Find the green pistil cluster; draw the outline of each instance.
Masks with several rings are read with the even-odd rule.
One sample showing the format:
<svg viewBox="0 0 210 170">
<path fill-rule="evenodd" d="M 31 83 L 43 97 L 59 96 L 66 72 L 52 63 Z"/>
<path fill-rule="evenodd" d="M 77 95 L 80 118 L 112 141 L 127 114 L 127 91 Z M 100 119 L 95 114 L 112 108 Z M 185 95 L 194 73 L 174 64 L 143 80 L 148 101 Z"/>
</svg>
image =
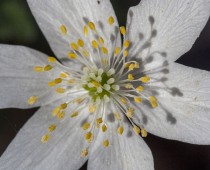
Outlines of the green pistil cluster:
<svg viewBox="0 0 210 170">
<path fill-rule="evenodd" d="M 109 101 L 112 94 L 114 94 L 115 91 L 119 90 L 119 86 L 115 84 L 115 79 L 113 75 L 115 73 L 115 69 L 111 69 L 107 72 L 105 72 L 101 69 L 98 70 L 93 72 L 90 72 L 87 74 L 85 76 L 86 83 L 84 84 L 83 88 L 88 91 L 90 96 L 92 97 L 93 101 L 102 100 Z"/>
</svg>

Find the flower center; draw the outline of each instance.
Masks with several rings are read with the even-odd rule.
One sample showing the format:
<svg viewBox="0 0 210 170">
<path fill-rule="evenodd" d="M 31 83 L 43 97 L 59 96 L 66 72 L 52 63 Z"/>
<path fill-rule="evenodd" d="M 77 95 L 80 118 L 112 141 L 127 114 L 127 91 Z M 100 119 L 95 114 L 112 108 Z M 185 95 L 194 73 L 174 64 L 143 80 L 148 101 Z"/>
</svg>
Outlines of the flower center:
<svg viewBox="0 0 210 170">
<path fill-rule="evenodd" d="M 84 72 L 84 76 L 82 76 L 82 78 L 84 81 L 83 88 L 88 91 L 89 94 L 94 102 L 100 103 L 101 100 L 104 100 L 105 102 L 109 102 L 110 100 L 111 95 L 115 93 L 114 92 L 119 90 L 119 87 L 116 83 L 115 85 L 115 80 L 114 76 L 115 70 L 113 69 L 111 69 L 107 72 L 102 69 L 103 68 L 91 70 L 89 68 L 85 67 L 83 71 Z"/>
</svg>

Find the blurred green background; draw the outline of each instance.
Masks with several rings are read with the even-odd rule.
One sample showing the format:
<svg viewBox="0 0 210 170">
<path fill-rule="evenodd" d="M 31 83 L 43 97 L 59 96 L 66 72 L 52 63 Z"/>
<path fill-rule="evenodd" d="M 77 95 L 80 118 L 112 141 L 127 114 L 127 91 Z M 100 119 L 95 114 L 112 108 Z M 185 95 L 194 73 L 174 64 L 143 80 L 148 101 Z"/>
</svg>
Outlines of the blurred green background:
<svg viewBox="0 0 210 170">
<path fill-rule="evenodd" d="M 43 52 L 49 55 L 53 54 L 47 42 L 35 21 L 25 0 L 0 0 L 0 43 L 8 44 L 21 45 L 27 46 Z M 210 146 L 203 146 L 193 145 L 175 141 L 171 141 L 157 137 L 150 134 L 145 140 L 151 149 L 154 157 L 155 165 L 155 170 L 210 170 Z M 8 109 L 0 110 L 0 155 L 1 155 L 21 127 L 33 114 L 38 108 L 25 110 L 17 109 Z M 210 20 L 207 24 L 200 37 L 196 42 L 192 49 L 186 54 L 180 58 L 177 62 L 190 66 L 210 71 Z M 111 0 L 118 18 L 120 25 L 125 25 L 126 21 L 127 12 L 130 6 L 137 5 L 141 0 Z M 81 169 L 86 169 L 86 164 L 85 166 Z"/>
</svg>

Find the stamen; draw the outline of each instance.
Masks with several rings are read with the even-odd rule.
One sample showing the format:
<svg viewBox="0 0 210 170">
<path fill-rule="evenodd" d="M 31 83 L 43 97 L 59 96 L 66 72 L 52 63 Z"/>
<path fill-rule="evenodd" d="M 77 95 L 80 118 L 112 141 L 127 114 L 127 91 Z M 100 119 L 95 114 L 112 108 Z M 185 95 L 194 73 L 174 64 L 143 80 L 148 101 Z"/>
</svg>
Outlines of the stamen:
<svg viewBox="0 0 210 170">
<path fill-rule="evenodd" d="M 114 55 L 117 56 L 118 55 L 120 51 L 120 47 L 117 47 L 114 52 Z"/>
<path fill-rule="evenodd" d="M 102 126 L 102 132 L 106 132 L 107 131 L 107 127 L 104 123 Z"/>
<path fill-rule="evenodd" d="M 74 53 L 68 53 L 68 57 L 72 59 L 76 59 L 77 57 L 78 56 Z"/>
<path fill-rule="evenodd" d="M 145 77 L 141 77 L 140 80 L 141 81 L 144 83 L 148 83 L 150 81 L 150 77 L 148 76 L 143 76 Z"/>
<path fill-rule="evenodd" d="M 53 63 L 57 61 L 56 58 L 52 57 L 48 57 L 48 62 L 49 62 Z"/>
<path fill-rule="evenodd" d="M 49 141 L 50 137 L 50 136 L 51 135 L 48 134 L 44 135 L 41 139 L 42 144 L 43 143 L 47 143 Z"/>
<path fill-rule="evenodd" d="M 98 48 L 98 44 L 97 41 L 93 40 L 92 42 L 92 46 L 96 49 Z"/>
<path fill-rule="evenodd" d="M 141 136 L 143 137 L 147 137 L 147 131 L 145 129 L 141 129 Z"/>
<path fill-rule="evenodd" d="M 108 147 L 109 145 L 109 140 L 107 139 L 103 141 L 103 145 L 104 147 Z"/>
<path fill-rule="evenodd" d="M 125 50 L 123 53 L 123 57 L 127 57 L 129 52 L 127 51 L 129 50 Z"/>
<path fill-rule="evenodd" d="M 104 55 L 108 54 L 108 52 L 107 48 L 103 47 L 101 47 L 101 52 L 102 50 L 103 54 L 106 54 Z"/>
<path fill-rule="evenodd" d="M 84 41 L 80 39 L 78 39 L 78 43 L 77 41 L 78 46 L 83 47 L 84 47 Z"/>
<path fill-rule="evenodd" d="M 86 26 L 84 26 L 84 29 L 83 29 L 85 37 L 89 36 L 88 35 L 88 27 Z"/>
<path fill-rule="evenodd" d="M 130 42 L 131 41 L 127 40 L 125 41 L 123 46 L 126 48 L 128 48 L 130 44 Z"/>
<path fill-rule="evenodd" d="M 70 45 L 73 50 L 77 51 L 79 48 L 77 44 L 75 43 L 71 43 Z"/>
<path fill-rule="evenodd" d="M 132 74 L 128 74 L 128 80 L 134 80 L 134 78 Z"/>
<path fill-rule="evenodd" d="M 88 149 L 86 148 L 82 150 L 80 156 L 82 157 L 86 157 L 88 154 Z"/>
<path fill-rule="evenodd" d="M 122 135 L 124 131 L 124 130 L 123 126 L 119 126 L 121 127 L 118 127 L 117 131 L 119 135 Z"/>
<path fill-rule="evenodd" d="M 34 71 L 39 72 L 45 71 L 42 69 L 44 68 L 40 66 L 36 66 L 35 68 L 34 66 Z"/>
<path fill-rule="evenodd" d="M 64 35 L 68 34 L 67 33 L 67 29 L 65 25 L 61 25 L 60 28 L 61 33 Z"/>
<path fill-rule="evenodd" d="M 138 86 L 136 89 L 137 92 L 142 92 L 144 90 L 143 86 Z"/>
<path fill-rule="evenodd" d="M 44 67 L 44 71 L 50 71 L 53 67 L 51 65 L 47 65 Z"/>
<path fill-rule="evenodd" d="M 52 132 L 55 131 L 56 127 L 57 126 L 53 124 L 48 127 L 48 132 Z"/>
<path fill-rule="evenodd" d="M 113 17 L 111 15 L 108 20 L 108 22 L 110 25 L 114 25 L 113 24 L 115 21 Z"/>
<path fill-rule="evenodd" d="M 89 132 L 87 133 L 86 133 L 84 137 L 87 142 L 90 143 L 91 143 L 94 137 L 92 133 L 93 132 Z"/>
<path fill-rule="evenodd" d="M 83 129 L 84 130 L 88 130 L 90 126 L 90 123 L 86 122 L 87 123 L 84 123 L 82 127 Z"/>
<path fill-rule="evenodd" d="M 90 29 L 95 31 L 95 29 L 96 31 L 95 26 L 93 22 L 89 22 L 88 25 Z"/>
<path fill-rule="evenodd" d="M 143 100 L 139 97 L 134 97 L 134 101 L 137 103 L 141 103 L 142 101 Z"/>
<path fill-rule="evenodd" d="M 126 30 L 124 26 L 121 26 L 120 29 L 121 34 L 125 36 L 126 32 Z"/>
<path fill-rule="evenodd" d="M 38 98 L 35 96 L 31 96 L 28 100 L 28 104 L 31 105 L 32 105 L 37 102 Z"/>
<path fill-rule="evenodd" d="M 133 127 L 134 132 L 138 135 L 139 135 L 141 131 L 139 127 L 135 125 Z"/>
<path fill-rule="evenodd" d="M 65 89 L 60 87 L 61 88 L 57 88 L 56 91 L 56 92 L 62 94 L 63 92 L 64 94 L 66 90 Z"/>
<path fill-rule="evenodd" d="M 150 102 L 153 108 L 157 107 L 158 103 L 157 105 L 157 100 L 154 96 L 150 96 L 149 100 L 150 98 Z"/>
</svg>

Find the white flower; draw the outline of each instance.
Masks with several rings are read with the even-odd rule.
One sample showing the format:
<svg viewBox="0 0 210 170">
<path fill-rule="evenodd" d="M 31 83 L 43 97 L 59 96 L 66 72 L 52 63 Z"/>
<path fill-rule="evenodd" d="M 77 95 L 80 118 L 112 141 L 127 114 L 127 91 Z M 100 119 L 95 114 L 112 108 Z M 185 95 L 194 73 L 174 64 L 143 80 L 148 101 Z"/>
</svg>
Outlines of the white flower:
<svg viewBox="0 0 210 170">
<path fill-rule="evenodd" d="M 147 131 L 156 135 L 169 139 L 173 139 L 196 144 L 210 144 L 210 72 L 187 67 L 173 62 L 190 49 L 208 20 L 210 11 L 210 0 L 142 0 L 140 4 L 131 8 L 128 13 L 127 27 L 119 27 L 113 10 L 109 0 L 28 0 L 29 5 L 39 25 L 46 37 L 58 60 L 28 48 L 15 46 L 0 45 L 1 69 L 0 73 L 1 81 L 0 86 L 1 98 L 0 107 L 30 108 L 36 106 L 41 106 L 37 113 L 31 118 L 21 130 L 0 159 L 0 169 L 79 169 L 88 158 L 88 170 L 101 169 L 106 170 L 110 169 L 149 170 L 154 169 L 152 154 L 142 138 L 147 136 Z M 123 38 L 122 42 L 120 32 Z"/>
</svg>

